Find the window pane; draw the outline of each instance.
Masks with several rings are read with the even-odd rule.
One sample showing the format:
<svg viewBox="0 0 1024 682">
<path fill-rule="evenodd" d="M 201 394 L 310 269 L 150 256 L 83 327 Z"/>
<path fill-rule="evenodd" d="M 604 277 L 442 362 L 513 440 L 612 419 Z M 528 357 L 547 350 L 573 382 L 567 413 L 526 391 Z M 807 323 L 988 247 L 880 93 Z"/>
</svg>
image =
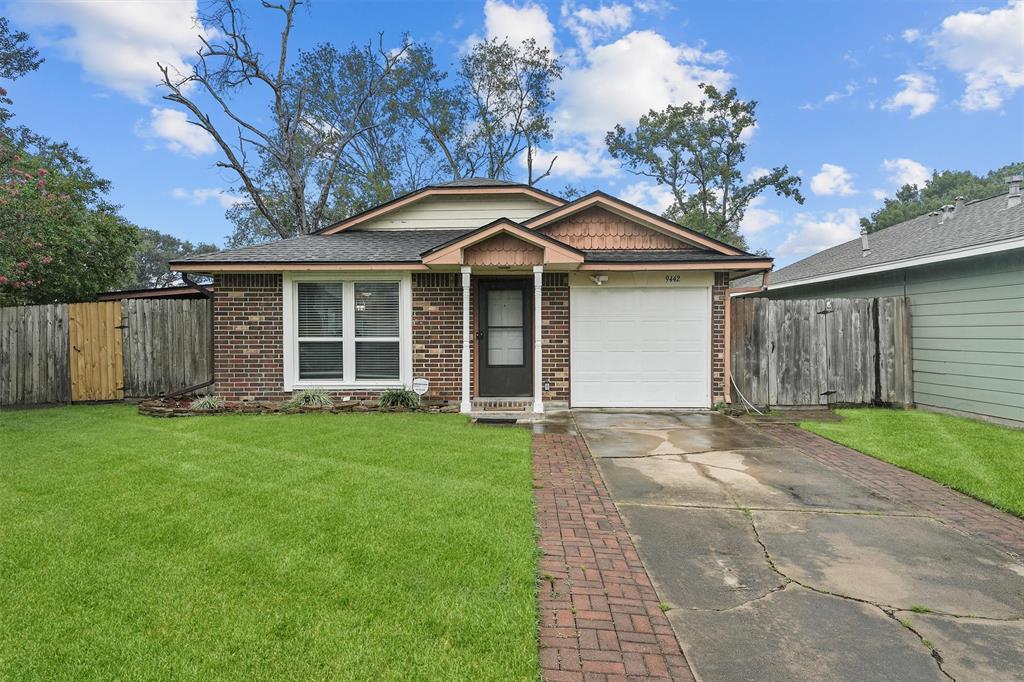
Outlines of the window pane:
<svg viewBox="0 0 1024 682">
<path fill-rule="evenodd" d="M 357 337 L 399 337 L 399 284 L 395 282 L 364 282 L 355 284 L 355 328 Z"/>
<path fill-rule="evenodd" d="M 488 335 L 488 364 L 492 366 L 523 365 L 523 333 L 522 328 L 511 329 L 491 328 Z"/>
<path fill-rule="evenodd" d="M 378 342 L 356 341 L 356 379 L 384 379 L 395 380 L 399 379 L 400 369 L 400 354 L 398 342 Z"/>
<path fill-rule="evenodd" d="M 342 336 L 343 285 L 339 282 L 303 282 L 298 284 L 298 336 L 303 337 L 331 336 L 336 337 Z"/>
<path fill-rule="evenodd" d="M 490 289 L 488 293 L 488 308 L 487 313 L 489 326 L 523 326 L 523 294 L 521 289 Z"/>
<path fill-rule="evenodd" d="M 343 357 L 342 342 L 299 342 L 299 379 L 343 379 Z"/>
</svg>

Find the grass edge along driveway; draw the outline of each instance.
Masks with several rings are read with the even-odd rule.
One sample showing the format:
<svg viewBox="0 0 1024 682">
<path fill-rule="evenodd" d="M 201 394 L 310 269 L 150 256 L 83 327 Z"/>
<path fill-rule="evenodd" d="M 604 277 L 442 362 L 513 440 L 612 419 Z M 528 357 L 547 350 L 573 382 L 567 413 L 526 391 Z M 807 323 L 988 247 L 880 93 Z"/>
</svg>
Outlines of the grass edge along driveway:
<svg viewBox="0 0 1024 682">
<path fill-rule="evenodd" d="M 393 414 L 221 416 L 161 420 L 137 415 L 134 406 L 106 405 L 5 412 L 0 415 L 0 674 L 2 679 L 400 679 L 537 679 L 536 550 L 529 431 L 472 426 L 460 415 Z"/>
<path fill-rule="evenodd" d="M 837 409 L 843 420 L 834 422 L 801 422 L 801 427 L 825 438 L 916 473 L 1018 516 L 1024 517 L 1024 431 L 975 420 L 926 411 L 873 408 Z"/>
</svg>

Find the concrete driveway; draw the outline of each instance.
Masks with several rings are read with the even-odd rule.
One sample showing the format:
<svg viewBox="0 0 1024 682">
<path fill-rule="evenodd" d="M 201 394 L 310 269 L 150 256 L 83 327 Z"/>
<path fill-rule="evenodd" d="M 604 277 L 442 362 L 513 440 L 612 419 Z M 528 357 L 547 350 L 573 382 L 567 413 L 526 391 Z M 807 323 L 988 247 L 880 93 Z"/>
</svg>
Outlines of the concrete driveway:
<svg viewBox="0 0 1024 682">
<path fill-rule="evenodd" d="M 1005 553 L 871 491 L 836 471 L 780 444 L 762 432 L 719 414 L 670 412 L 577 412 L 573 414 L 659 593 L 672 609 L 667 613 L 698 680 L 1024 680 L 1024 567 Z"/>
</svg>

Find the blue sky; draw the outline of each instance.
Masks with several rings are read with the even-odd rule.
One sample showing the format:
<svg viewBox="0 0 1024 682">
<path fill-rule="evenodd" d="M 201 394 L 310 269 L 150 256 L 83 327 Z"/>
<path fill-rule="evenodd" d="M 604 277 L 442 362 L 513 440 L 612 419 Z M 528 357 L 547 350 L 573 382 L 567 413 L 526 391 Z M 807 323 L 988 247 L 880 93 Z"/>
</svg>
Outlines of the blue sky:
<svg viewBox="0 0 1024 682">
<path fill-rule="evenodd" d="M 557 192 L 567 182 L 616 194 L 653 210 L 665 208 L 665 192 L 622 170 L 603 153 L 602 133 L 618 121 L 628 126 L 644 111 L 693 98 L 701 80 L 736 86 L 742 98 L 758 100 L 759 125 L 749 141 L 747 172 L 784 164 L 804 178 L 805 205 L 767 196 L 749 211 L 743 229 L 752 247 L 768 249 L 781 265 L 857 235 L 857 219 L 875 209 L 902 181 L 919 181 L 933 169 L 969 169 L 979 173 L 1024 158 L 1024 1 L 983 6 L 968 2 L 667 2 L 662 0 L 543 2 L 318 2 L 299 12 L 294 45 L 304 49 L 326 40 L 342 46 L 374 39 L 381 30 L 392 45 L 405 33 L 434 47 L 440 61 L 454 61 L 469 41 L 485 36 L 532 37 L 552 47 L 567 65 L 555 107 L 556 136 L 547 152 L 560 154 L 553 175 L 542 186 Z M 184 238 L 222 243 L 231 228 L 224 216 L 236 178 L 213 165 L 219 156 L 203 132 L 186 124 L 183 113 L 160 99 L 155 61 L 185 64 L 196 47 L 195 0 L 6 3 L 3 13 L 28 32 L 47 60 L 39 71 L 10 86 L 17 121 L 51 137 L 71 141 L 91 159 L 98 173 L 113 180 L 113 197 L 132 221 Z M 273 48 L 273 18 L 252 2 L 245 4 L 262 45 Z"/>
</svg>

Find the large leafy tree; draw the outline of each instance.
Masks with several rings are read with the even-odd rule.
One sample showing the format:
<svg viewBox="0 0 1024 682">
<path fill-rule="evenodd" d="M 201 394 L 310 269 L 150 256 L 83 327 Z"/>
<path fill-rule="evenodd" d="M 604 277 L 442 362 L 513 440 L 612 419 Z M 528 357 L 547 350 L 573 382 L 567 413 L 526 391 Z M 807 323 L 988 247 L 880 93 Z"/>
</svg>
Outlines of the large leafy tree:
<svg viewBox="0 0 1024 682">
<path fill-rule="evenodd" d="M 110 182 L 97 174 L 86 158 L 67 142 L 56 142 L 23 126 L 11 126 L 12 112 L 5 107 L 13 102 L 0 87 L 0 305 L 48 303 L 92 299 L 98 291 L 127 286 L 165 286 L 176 281 L 178 275 L 167 271 L 167 260 L 216 248 L 208 244 L 193 245 L 156 231 L 138 228 L 119 215 L 120 208 L 109 201 Z M 14 80 L 35 71 L 43 61 L 25 33 L 11 29 L 8 19 L 0 17 L 0 78 Z"/>
<path fill-rule="evenodd" d="M 188 256 L 216 251 L 219 247 L 208 243 L 193 243 L 152 229 L 138 228 L 138 241 L 134 257 L 135 265 L 133 279 L 124 286 L 131 288 L 159 288 L 177 285 L 182 281 L 180 273 L 168 271 L 168 262 Z"/>
<path fill-rule="evenodd" d="M 870 233 L 928 213 L 948 204 L 954 204 L 958 196 L 970 200 L 991 197 L 1007 191 L 1006 177 L 1024 174 L 1024 162 L 1017 162 L 999 168 L 980 176 L 968 171 L 936 171 L 920 188 L 913 184 L 904 184 L 896 193 L 894 197 L 886 198 L 883 206 L 861 221 L 862 226 Z"/>
<path fill-rule="evenodd" d="M 137 228 L 116 214 L 116 208 L 102 198 L 106 181 L 96 181 L 92 169 L 67 158 L 60 159 L 69 171 L 54 170 L 63 164 L 47 162 L 46 156 L 29 154 L 8 140 L 0 140 L 0 305 L 38 304 L 91 299 L 97 292 L 121 286 L 130 278 L 138 236 Z"/>
<path fill-rule="evenodd" d="M 550 109 L 554 99 L 554 83 L 561 78 L 563 67 L 550 50 L 529 39 L 517 44 L 493 39 L 476 43 L 463 57 L 453 78 L 437 65 L 429 46 L 413 45 L 397 74 L 398 83 L 396 99 L 405 119 L 414 123 L 422 146 L 433 156 L 440 174 L 454 180 L 475 176 L 508 180 L 515 172 L 514 161 L 525 153 L 527 184 L 534 185 L 551 173 L 555 158 L 544 168 L 535 166 L 539 146 L 553 137 Z"/>
<path fill-rule="evenodd" d="M 629 132 L 620 124 L 606 134 L 606 145 L 611 156 L 630 172 L 651 179 L 671 190 L 673 201 L 664 216 L 717 239 L 744 249 L 748 246 L 738 229 L 751 200 L 768 190 L 803 204 L 799 177 L 790 174 L 787 166 L 777 167 L 758 177 L 745 179 L 740 168 L 746 160 L 745 134 L 756 126 L 756 102 L 740 100 L 734 88 L 724 92 L 709 84 L 700 84 L 703 95 L 701 101 L 669 106 L 661 111 L 651 111 L 641 118 L 635 130 Z"/>
<path fill-rule="evenodd" d="M 301 84 L 301 88 L 288 86 L 282 90 L 287 112 L 301 108 L 310 124 L 298 126 L 301 132 L 314 127 L 316 132 L 296 134 L 290 143 L 292 158 L 299 165 L 317 157 L 321 132 L 327 131 L 340 141 L 331 164 L 315 163 L 302 175 L 308 196 L 318 197 L 305 224 L 296 203 L 292 172 L 279 152 L 250 141 L 253 135 L 243 133 L 239 143 L 254 151 L 248 173 L 255 195 L 244 181 L 240 188 L 248 200 L 229 209 L 227 216 L 235 228 L 228 245 L 237 246 L 308 232 L 430 183 L 476 176 L 506 179 L 517 173 L 520 156 L 526 161 L 526 181 L 532 185 L 550 174 L 554 160 L 539 168 L 535 162 L 538 146 L 551 138 L 550 107 L 554 97 L 553 84 L 563 68 L 548 50 L 529 40 L 517 45 L 495 40 L 480 42 L 461 58 L 453 75 L 439 67 L 429 46 L 403 41 L 401 47 L 389 52 L 354 47 L 343 50 L 327 43 L 300 53 L 283 78 L 286 83 Z"/>
<path fill-rule="evenodd" d="M 340 88 L 332 92 L 334 117 L 325 119 L 322 115 L 327 107 L 317 105 L 311 83 L 292 65 L 291 39 L 299 0 L 288 0 L 280 4 L 262 2 L 263 9 L 276 13 L 281 26 L 277 45 L 262 49 L 251 41 L 244 14 L 235 0 L 220 0 L 199 18 L 208 29 L 201 39 L 196 63 L 188 73 L 176 73 L 168 66 L 160 65 L 166 100 L 181 106 L 191 115 L 190 122 L 209 133 L 223 155 L 217 165 L 234 173 L 260 219 L 279 237 L 314 232 L 330 221 L 331 196 L 340 172 L 341 159 L 352 140 L 362 134 L 366 111 L 382 92 L 405 49 L 387 50 L 381 45 L 353 48 L 364 67 L 360 77 L 336 82 Z M 266 109 L 255 114 L 239 105 L 261 97 Z M 277 204 L 285 207 L 283 211 L 275 210 Z"/>
<path fill-rule="evenodd" d="M 36 49 L 28 43 L 29 37 L 27 33 L 13 29 L 6 17 L 0 17 L 0 78 L 10 80 L 16 80 L 37 69 L 42 64 L 43 60 Z M 4 88 L 0 87 L 0 128 L 4 128 L 11 117 L 11 112 L 7 107 L 13 103 Z"/>
</svg>

